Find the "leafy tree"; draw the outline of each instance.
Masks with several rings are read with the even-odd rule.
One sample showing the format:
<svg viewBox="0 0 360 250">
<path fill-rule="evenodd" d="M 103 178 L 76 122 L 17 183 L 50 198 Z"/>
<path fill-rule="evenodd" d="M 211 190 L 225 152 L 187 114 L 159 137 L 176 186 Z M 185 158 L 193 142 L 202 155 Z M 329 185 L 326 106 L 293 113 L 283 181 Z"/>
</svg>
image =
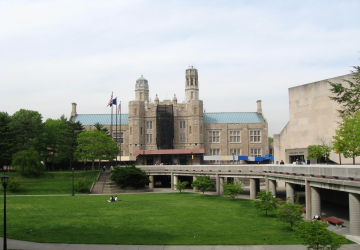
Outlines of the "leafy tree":
<svg viewBox="0 0 360 250">
<path fill-rule="evenodd" d="M 110 178 L 115 182 L 122 188 L 130 187 L 137 188 L 143 188 L 150 183 L 149 177 L 147 175 L 144 171 L 134 166 L 124 167 L 116 166 L 112 172 L 111 170 L 111 174 Z"/>
<path fill-rule="evenodd" d="M 279 206 L 277 211 L 278 213 L 279 218 L 284 221 L 290 223 L 290 227 L 293 228 L 293 225 L 297 222 L 302 220 L 303 219 L 302 214 L 301 208 L 302 208 L 299 204 L 293 203 L 284 203 Z"/>
<path fill-rule="evenodd" d="M 84 131 L 79 134 L 77 139 L 78 145 L 76 151 L 76 156 L 80 159 L 84 161 L 88 160 L 92 161 L 92 168 L 94 171 L 94 164 L 95 160 L 99 160 L 99 164 L 101 160 L 113 160 L 117 155 L 119 150 L 116 143 L 108 136 L 105 132 L 96 130 L 90 131 Z"/>
<path fill-rule="evenodd" d="M 263 211 L 264 211 L 266 216 L 268 216 L 268 212 L 270 212 L 276 209 L 278 205 L 277 200 L 273 195 L 271 192 L 261 191 L 258 193 L 259 200 L 255 200 L 254 203 L 255 206 L 258 210 Z"/>
<path fill-rule="evenodd" d="M 319 163 L 321 159 L 325 159 L 326 162 L 328 158 L 329 158 L 331 150 L 332 149 L 328 146 L 324 144 L 320 145 L 309 145 L 308 148 L 308 158 L 315 158 L 317 159 L 317 163 Z"/>
<path fill-rule="evenodd" d="M 14 145 L 13 152 L 16 152 L 33 148 L 38 152 L 42 154 L 45 147 L 42 141 L 43 130 L 42 115 L 36 111 L 21 109 L 14 113 L 11 118 L 9 125 L 10 130 L 12 134 L 14 141 Z"/>
<path fill-rule="evenodd" d="M 13 140 L 9 125 L 11 118 L 8 114 L 4 112 L 0 112 L 0 163 L 0 168 L 4 166 L 5 165 L 10 165 L 11 161 L 12 152 L 13 144 Z"/>
<path fill-rule="evenodd" d="M 197 187 L 204 195 L 204 192 L 210 190 L 215 187 L 215 183 L 214 183 L 211 181 L 209 176 L 196 176 L 196 180 L 192 183 L 192 187 Z"/>
<path fill-rule="evenodd" d="M 343 122 L 339 124 L 339 128 L 336 131 L 336 136 L 333 137 L 333 147 L 337 153 L 342 153 L 347 158 L 353 158 L 353 163 L 355 166 L 355 157 L 360 155 L 360 111 L 354 117 L 350 118 L 345 118 Z"/>
<path fill-rule="evenodd" d="M 39 153 L 32 148 L 31 148 L 27 150 L 20 151 L 14 154 L 12 160 L 12 166 L 16 168 L 23 176 L 37 176 L 42 175 L 45 169 L 43 165 L 40 161 L 40 157 Z"/>
<path fill-rule="evenodd" d="M 302 239 L 304 244 L 310 249 L 318 250 L 321 249 L 329 249 L 333 250 L 338 249 L 346 242 L 343 236 L 337 235 L 327 230 L 327 224 L 323 222 L 316 220 L 313 221 L 304 221 L 295 226 L 295 231 L 298 237 Z"/>
<path fill-rule="evenodd" d="M 242 183 L 240 182 L 235 182 L 233 183 L 224 183 L 223 186 L 224 190 L 224 194 L 229 196 L 233 199 L 235 199 L 237 195 L 241 194 L 242 192 Z"/>
<path fill-rule="evenodd" d="M 94 126 L 96 129 L 96 130 L 106 132 L 104 133 L 109 134 L 109 132 L 107 128 L 103 128 L 105 127 L 103 125 L 99 123 L 95 123 Z"/>
<path fill-rule="evenodd" d="M 44 125 L 44 139 L 46 146 L 46 162 L 50 164 L 53 168 L 57 165 L 61 164 L 65 164 L 69 162 L 70 158 L 72 158 L 72 133 L 71 128 L 69 124 L 66 120 L 62 119 L 55 120 L 51 119 L 47 119 Z"/>
<path fill-rule="evenodd" d="M 189 183 L 186 181 L 180 182 L 182 181 L 178 181 L 178 182 L 175 186 L 177 190 L 178 190 L 181 194 L 182 190 L 184 190 Z"/>
<path fill-rule="evenodd" d="M 67 121 L 68 124 L 70 128 L 71 140 L 71 155 L 69 155 L 69 167 L 71 170 L 72 166 L 72 162 L 74 161 L 76 149 L 78 145 L 77 137 L 84 129 L 84 128 L 80 122 Z"/>
<path fill-rule="evenodd" d="M 351 117 L 360 110 L 360 66 L 354 66 L 355 71 L 352 71 L 353 75 L 353 80 L 343 80 L 344 84 L 340 83 L 329 82 L 330 86 L 330 90 L 334 95 L 329 98 L 335 101 L 340 104 L 342 108 L 338 111 L 341 117 L 344 118 Z"/>
</svg>

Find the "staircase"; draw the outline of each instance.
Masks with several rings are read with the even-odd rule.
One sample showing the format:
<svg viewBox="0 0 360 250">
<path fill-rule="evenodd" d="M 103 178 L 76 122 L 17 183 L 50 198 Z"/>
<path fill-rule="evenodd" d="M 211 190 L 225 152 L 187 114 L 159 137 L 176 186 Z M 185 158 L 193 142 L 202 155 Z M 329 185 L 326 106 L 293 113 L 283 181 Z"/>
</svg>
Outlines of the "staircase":
<svg viewBox="0 0 360 250">
<path fill-rule="evenodd" d="M 116 184 L 116 183 L 110 180 L 110 172 L 108 171 L 104 171 L 106 172 L 101 172 L 99 177 L 98 179 L 95 183 L 91 191 L 91 193 L 96 194 L 112 194 L 119 193 L 122 191 L 121 190 Z"/>
</svg>

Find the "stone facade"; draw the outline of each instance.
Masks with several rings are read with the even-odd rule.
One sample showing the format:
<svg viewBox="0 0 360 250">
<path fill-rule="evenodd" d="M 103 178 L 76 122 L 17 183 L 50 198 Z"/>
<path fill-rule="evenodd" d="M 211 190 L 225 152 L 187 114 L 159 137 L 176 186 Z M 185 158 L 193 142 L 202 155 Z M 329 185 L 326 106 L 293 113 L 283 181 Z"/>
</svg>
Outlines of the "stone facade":
<svg viewBox="0 0 360 250">
<path fill-rule="evenodd" d="M 160 101 L 157 94 L 153 102 L 149 102 L 149 88 L 148 81 L 142 76 L 136 81 L 135 90 L 135 100 L 129 102 L 129 114 L 122 115 L 121 132 L 119 123 L 116 129 L 113 121 L 113 136 L 121 145 L 122 161 L 135 161 L 145 164 L 155 164 L 160 161 L 169 164 L 180 164 L 201 163 L 204 155 L 212 155 L 229 156 L 233 155 L 264 156 L 268 153 L 268 126 L 261 109 L 261 101 L 257 101 L 257 112 L 209 113 L 204 115 L 203 101 L 199 99 L 199 87 L 198 72 L 195 68 L 191 67 L 186 70 L 185 79 L 185 103 L 178 103 L 175 94 L 172 100 L 166 100 Z M 73 104 L 72 119 L 83 123 L 86 129 L 94 129 L 95 120 L 110 130 L 109 119 L 104 120 L 104 115 L 96 120 L 96 115 L 76 115 L 76 104 Z M 169 153 L 157 151 L 161 149 L 157 135 L 165 133 L 160 133 L 159 129 L 169 129 L 165 136 L 171 136 L 170 140 L 172 145 L 168 150 L 183 150 Z M 170 110 L 168 122 L 173 128 L 161 127 L 159 117 L 161 109 L 166 109 Z"/>
</svg>

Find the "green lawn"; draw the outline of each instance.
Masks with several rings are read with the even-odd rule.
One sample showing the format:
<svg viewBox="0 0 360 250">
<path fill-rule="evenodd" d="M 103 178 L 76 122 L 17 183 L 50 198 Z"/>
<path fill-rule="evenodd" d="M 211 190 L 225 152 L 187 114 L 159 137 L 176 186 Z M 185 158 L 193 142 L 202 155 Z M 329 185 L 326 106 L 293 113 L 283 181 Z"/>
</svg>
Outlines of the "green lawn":
<svg viewBox="0 0 360 250">
<path fill-rule="evenodd" d="M 258 214 L 250 200 L 234 200 L 224 197 L 185 193 L 172 193 L 168 194 L 123 194 L 119 196 L 120 201 L 115 203 L 107 203 L 108 196 L 93 196 L 11 197 L 7 198 L 8 238 L 41 242 L 88 243 L 116 244 L 175 245 L 212 245 L 223 244 L 227 245 L 268 244 L 300 244 L 294 233 L 289 230 L 289 226 L 274 217 L 266 217 Z M 2 222 L 3 209 L 1 209 L 0 221 Z M 0 204 L 4 204 L 1 197 Z"/>
<path fill-rule="evenodd" d="M 22 177 L 19 173 L 15 172 L 11 172 L 5 173 L 11 178 L 16 178 L 20 184 L 21 188 L 19 192 L 12 192 L 7 188 L 7 194 L 63 194 L 71 194 L 72 190 L 72 171 L 62 171 L 60 172 L 46 172 L 41 176 L 37 178 L 30 178 Z M 81 178 L 85 178 L 89 187 L 90 188 L 94 180 L 97 178 L 99 171 L 75 171 L 74 174 L 75 180 Z M 4 192 L 1 184 L 1 193 Z"/>
</svg>

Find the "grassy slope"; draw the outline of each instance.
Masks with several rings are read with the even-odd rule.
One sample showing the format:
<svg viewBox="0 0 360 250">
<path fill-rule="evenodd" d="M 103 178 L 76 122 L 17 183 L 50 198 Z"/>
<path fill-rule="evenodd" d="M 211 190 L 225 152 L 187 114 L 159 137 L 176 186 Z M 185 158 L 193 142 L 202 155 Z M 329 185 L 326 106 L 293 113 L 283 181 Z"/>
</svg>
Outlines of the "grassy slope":
<svg viewBox="0 0 360 250">
<path fill-rule="evenodd" d="M 249 200 L 233 200 L 223 197 L 207 196 L 196 194 L 185 194 L 174 193 L 170 194 L 149 194 L 119 195 L 120 202 L 114 203 L 105 202 L 108 196 L 43 197 L 8 197 L 8 238 L 45 242 L 137 244 L 182 244 L 197 245 L 234 244 L 238 245 L 255 244 L 301 244 L 293 232 L 289 231 L 288 225 L 273 217 L 260 216 Z M 1 217 L 4 212 L 0 209 Z"/>
<path fill-rule="evenodd" d="M 20 184 L 21 190 L 18 192 L 14 193 L 7 189 L 7 194 L 70 194 L 72 191 L 72 171 L 62 171 L 60 172 L 45 172 L 45 174 L 37 178 L 29 178 L 23 177 L 16 172 L 10 172 L 6 174 L 11 178 L 16 178 Z M 86 178 L 90 189 L 93 182 L 98 175 L 99 171 L 75 171 L 74 175 L 75 179 L 82 178 Z M 1 186 L 1 188 L 1 194 L 3 191 Z"/>
</svg>

